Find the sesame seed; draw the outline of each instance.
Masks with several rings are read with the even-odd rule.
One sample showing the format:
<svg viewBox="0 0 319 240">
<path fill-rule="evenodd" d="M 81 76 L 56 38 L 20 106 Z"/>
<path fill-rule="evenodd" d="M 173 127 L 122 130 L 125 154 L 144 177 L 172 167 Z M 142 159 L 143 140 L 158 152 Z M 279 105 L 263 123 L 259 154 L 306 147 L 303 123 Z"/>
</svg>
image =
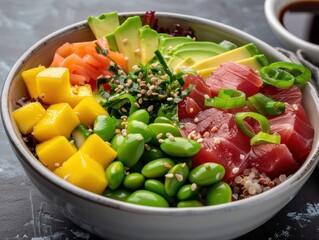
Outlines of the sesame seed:
<svg viewBox="0 0 319 240">
<path fill-rule="evenodd" d="M 287 178 L 285 174 L 282 174 L 279 176 L 279 180 L 282 182 L 284 182 L 286 179 Z"/>
<path fill-rule="evenodd" d="M 199 118 L 195 117 L 197 118 L 194 118 L 194 122 L 197 123 L 199 122 Z"/>
<path fill-rule="evenodd" d="M 160 143 L 163 143 L 164 141 L 164 139 L 158 139 L 159 144 Z"/>
<path fill-rule="evenodd" d="M 206 99 L 210 98 L 209 97 L 209 95 L 205 94 L 204 97 Z"/>
<path fill-rule="evenodd" d="M 136 140 L 138 141 L 142 141 L 144 139 L 143 136 L 138 135 L 137 137 L 136 135 Z"/>
<path fill-rule="evenodd" d="M 197 184 L 196 183 L 192 183 L 191 186 L 191 191 L 195 191 L 197 188 Z"/>
<path fill-rule="evenodd" d="M 186 162 L 182 163 L 181 167 L 184 168 L 187 166 Z"/>
<path fill-rule="evenodd" d="M 60 167 L 60 165 L 57 161 L 54 165 L 56 167 Z"/>
<path fill-rule="evenodd" d="M 194 109 L 192 108 L 189 109 L 190 113 L 193 113 Z"/>
<path fill-rule="evenodd" d="M 148 113 L 149 112 L 153 111 L 154 106 L 152 105 L 150 105 L 147 109 Z"/>
<path fill-rule="evenodd" d="M 143 103 L 143 99 L 141 98 L 139 98 L 138 101 L 139 104 L 142 104 Z"/>
<path fill-rule="evenodd" d="M 167 162 L 164 162 L 163 165 L 164 167 L 169 169 L 173 167 Z"/>
<path fill-rule="evenodd" d="M 127 44 L 128 43 L 128 39 L 126 38 L 122 40 L 123 44 Z"/>
<path fill-rule="evenodd" d="M 145 144 L 145 149 L 146 151 L 150 151 L 151 149 L 151 147 L 147 144 Z"/>
<path fill-rule="evenodd" d="M 245 155 L 244 154 L 240 154 L 240 160 L 244 160 L 245 159 Z"/>
<path fill-rule="evenodd" d="M 152 90 L 148 90 L 146 94 L 149 96 L 152 94 Z"/>
<path fill-rule="evenodd" d="M 220 144 L 221 140 L 220 142 L 220 138 L 216 137 L 214 139 L 214 143 L 216 144 Z"/>
<path fill-rule="evenodd" d="M 169 173 L 164 176 L 167 178 L 174 178 L 174 174 L 170 173 Z"/>
<path fill-rule="evenodd" d="M 159 133 L 156 137 L 158 139 L 160 139 L 163 135 L 163 133 Z"/>
<path fill-rule="evenodd" d="M 69 144 L 73 144 L 72 145 L 76 142 L 73 140 L 68 141 L 71 143 Z"/>
<path fill-rule="evenodd" d="M 218 130 L 219 129 L 215 126 L 211 128 L 211 132 L 217 132 Z"/>
<path fill-rule="evenodd" d="M 141 50 L 139 48 L 134 51 L 136 54 L 139 54 Z"/>
<path fill-rule="evenodd" d="M 140 108 L 140 107 L 139 103 L 135 102 L 134 101 L 134 105 L 136 108 Z"/>
<path fill-rule="evenodd" d="M 297 104 L 293 104 L 292 106 L 295 111 L 299 110 L 298 109 L 298 105 Z"/>
<path fill-rule="evenodd" d="M 129 58 L 128 57 L 124 57 L 125 60 L 127 61 Z"/>
<path fill-rule="evenodd" d="M 64 180 L 66 180 L 67 181 L 71 175 L 72 174 L 66 174 L 68 175 L 64 176 Z"/>
<path fill-rule="evenodd" d="M 182 182 L 183 180 L 183 176 L 180 174 L 175 174 L 175 176 L 177 180 L 177 181 Z"/>
<path fill-rule="evenodd" d="M 126 113 L 127 113 L 127 110 L 123 107 L 122 106 L 121 111 L 122 111 Z"/>
<path fill-rule="evenodd" d="M 167 100 L 168 101 L 173 101 L 173 98 L 172 97 L 168 97 Z"/>
<path fill-rule="evenodd" d="M 205 132 L 203 135 L 203 137 L 209 137 L 209 132 Z"/>
<path fill-rule="evenodd" d="M 158 97 L 161 98 L 165 98 L 165 95 L 161 94 L 159 94 Z"/>
<path fill-rule="evenodd" d="M 198 143 L 202 143 L 204 139 L 202 138 L 198 138 L 197 141 Z"/>
<path fill-rule="evenodd" d="M 232 169 L 232 173 L 236 174 L 237 173 L 239 172 L 239 168 L 237 167 L 236 167 Z"/>
<path fill-rule="evenodd" d="M 167 138 L 171 141 L 174 141 L 175 139 L 176 138 L 172 135 L 171 135 Z"/>
<path fill-rule="evenodd" d="M 137 65 L 135 65 L 131 68 L 135 71 L 140 71 L 142 69 Z"/>
<path fill-rule="evenodd" d="M 205 164 L 204 162 L 204 167 L 207 168 L 208 168 L 212 165 L 208 162 L 206 162 Z"/>
<path fill-rule="evenodd" d="M 147 90 L 143 89 L 139 92 L 143 95 L 147 92 L 145 91 Z"/>
</svg>

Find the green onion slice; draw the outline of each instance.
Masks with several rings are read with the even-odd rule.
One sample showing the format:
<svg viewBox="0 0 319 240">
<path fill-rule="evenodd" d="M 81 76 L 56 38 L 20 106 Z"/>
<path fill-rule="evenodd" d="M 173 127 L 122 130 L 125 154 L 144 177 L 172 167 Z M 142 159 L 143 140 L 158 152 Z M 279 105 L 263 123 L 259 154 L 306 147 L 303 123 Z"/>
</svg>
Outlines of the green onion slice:
<svg viewBox="0 0 319 240">
<path fill-rule="evenodd" d="M 206 98 L 203 105 L 212 107 L 229 109 L 230 108 L 239 108 L 245 106 L 246 100 L 246 96 L 244 92 L 238 90 L 230 89 L 221 89 L 216 97 L 212 98 Z"/>
<path fill-rule="evenodd" d="M 286 106 L 285 103 L 279 101 L 275 101 L 261 93 L 256 93 L 258 94 L 253 95 L 248 98 L 248 100 L 259 113 L 263 115 L 268 115 L 266 114 L 273 115 L 278 115 L 282 114 L 285 110 Z"/>
<path fill-rule="evenodd" d="M 295 80 L 295 84 L 304 84 L 308 81 L 309 81 L 312 75 L 311 71 L 306 67 L 305 66 L 290 62 L 275 62 L 270 65 L 270 66 L 275 68 L 283 70 L 289 73 L 294 76 Z"/>
<path fill-rule="evenodd" d="M 246 118 L 252 118 L 258 122 L 260 124 L 262 133 L 263 132 L 268 133 L 270 129 L 270 125 L 268 119 L 264 116 L 258 113 L 252 112 L 241 112 L 235 114 L 235 121 L 237 125 L 247 136 L 251 137 L 255 136 L 255 133 L 251 132 L 247 127 L 244 120 Z"/>
<path fill-rule="evenodd" d="M 260 76 L 266 84 L 274 86 L 280 88 L 288 88 L 294 85 L 295 77 L 291 74 L 290 73 L 278 68 L 277 68 L 270 65 L 269 66 L 265 66 L 260 69 L 259 74 Z"/>
<path fill-rule="evenodd" d="M 263 132 L 260 132 L 258 133 L 250 139 L 250 145 L 266 144 L 269 143 L 276 144 L 280 144 L 281 140 L 281 136 L 278 134 L 271 134 Z"/>
</svg>

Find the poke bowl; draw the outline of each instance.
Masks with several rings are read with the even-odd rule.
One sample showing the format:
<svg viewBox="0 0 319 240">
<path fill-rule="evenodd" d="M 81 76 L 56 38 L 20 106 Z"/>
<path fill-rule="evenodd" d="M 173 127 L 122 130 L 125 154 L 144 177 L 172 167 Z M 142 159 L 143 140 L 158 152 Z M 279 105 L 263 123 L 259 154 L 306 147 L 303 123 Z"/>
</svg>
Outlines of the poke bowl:
<svg viewBox="0 0 319 240">
<path fill-rule="evenodd" d="M 54 102 L 62 91 L 61 88 L 55 89 L 54 84 L 42 91 L 48 91 L 34 101 L 30 101 L 30 88 L 24 79 L 28 72 L 30 76 L 34 69 L 44 68 L 36 74 L 36 79 L 41 79 L 41 74 L 51 69 L 58 49 L 68 42 L 70 47 L 73 43 L 96 41 L 98 32 L 91 31 L 90 21 L 83 21 L 54 32 L 33 45 L 14 65 L 7 77 L 2 91 L 1 113 L 5 129 L 14 151 L 28 176 L 43 195 L 69 219 L 84 229 L 104 239 L 232 239 L 251 231 L 269 220 L 288 203 L 290 202 L 306 182 L 317 165 L 319 154 L 318 131 L 316 124 L 319 121 L 318 95 L 311 83 L 298 84 L 303 86 L 295 86 L 293 90 L 302 93 L 302 102 L 293 104 L 284 111 L 292 112 L 302 110 L 300 114 L 288 115 L 286 118 L 303 120 L 300 128 L 310 129 L 311 140 L 304 140 L 308 145 L 298 151 L 299 145 L 292 154 L 287 149 L 288 144 L 269 143 L 269 139 L 254 139 L 261 144 L 256 144 L 256 149 L 263 144 L 272 144 L 281 147 L 276 152 L 263 158 L 274 158 L 278 162 L 282 156 L 286 159 L 282 165 L 290 167 L 286 175 L 277 171 L 276 180 L 269 181 L 274 185 L 256 195 L 257 189 L 253 189 L 253 193 L 246 190 L 246 193 L 234 191 L 235 179 L 244 178 L 239 174 L 250 151 L 238 155 L 239 165 L 232 165 L 232 170 L 218 163 L 218 167 L 226 169 L 213 184 L 226 183 L 226 193 L 230 188 L 231 194 L 221 198 L 208 198 L 209 190 L 203 183 L 201 196 L 207 196 L 207 199 L 198 199 L 198 196 L 180 206 L 176 202 L 176 193 L 182 186 L 179 183 L 182 182 L 189 185 L 188 189 L 195 190 L 205 179 L 196 179 L 196 173 L 193 170 L 202 166 L 202 171 L 213 169 L 210 161 L 203 162 L 197 153 L 204 148 L 206 134 L 203 132 L 199 138 L 189 137 L 194 129 L 191 127 L 206 119 L 211 119 L 205 115 L 201 119 L 199 115 L 192 115 L 193 111 L 186 112 L 193 116 L 191 119 L 188 114 L 180 129 L 185 129 L 185 125 L 191 129 L 187 137 L 172 136 L 171 131 L 161 143 L 158 131 L 155 137 L 161 147 L 166 144 L 163 148 L 164 153 L 171 154 L 175 167 L 165 165 L 172 163 L 168 161 L 162 165 L 169 170 L 163 173 L 163 167 L 157 167 L 162 175 L 158 179 L 164 179 L 166 187 L 166 179 L 175 179 L 174 193 L 166 192 L 170 197 L 173 197 L 172 204 L 158 193 L 142 194 L 150 191 L 139 188 L 125 199 L 117 199 L 106 193 L 107 185 L 115 184 L 113 180 L 109 178 L 108 166 L 121 158 L 125 169 L 123 179 L 134 172 L 132 162 L 140 146 L 137 142 L 146 138 L 141 129 L 133 134 L 133 141 L 125 141 L 132 146 L 129 153 L 121 154 L 120 144 L 116 149 L 111 143 L 106 144 L 109 147 L 107 153 L 103 154 L 112 160 L 107 160 L 104 166 L 89 159 L 100 149 L 99 142 L 95 142 L 92 152 L 90 147 L 80 151 L 86 141 L 81 146 L 74 146 L 74 139 L 77 143 L 78 136 L 69 137 L 67 142 L 73 144 L 72 147 L 66 149 L 59 141 L 51 141 L 49 145 L 44 144 L 51 139 L 46 139 L 48 132 L 55 132 L 57 127 L 47 130 L 43 135 L 33 122 L 31 133 L 38 129 L 34 139 L 25 134 L 31 131 L 20 126 L 28 122 L 28 112 L 14 113 L 30 103 L 34 103 L 33 109 L 42 109 L 38 115 L 31 111 L 32 115 L 41 116 L 42 119 L 49 109 L 52 111 L 64 111 L 67 108 L 64 103 Z M 196 33 L 196 41 L 209 41 L 221 44 L 226 53 L 248 45 L 264 54 L 257 64 L 266 64 L 262 61 L 266 57 L 269 63 L 290 61 L 266 43 L 237 29 L 214 21 L 181 14 L 157 12 L 156 15 L 161 29 L 168 29 L 183 25 L 188 34 Z M 69 103 L 70 115 L 60 119 L 59 129 L 68 128 L 70 124 L 77 128 L 81 114 L 72 114 L 76 108 L 78 112 L 84 111 L 85 106 L 77 107 L 82 101 Z M 191 66 L 195 58 L 182 59 L 187 68 L 179 63 L 180 68 L 172 71 L 172 65 L 165 71 L 178 77 L 178 72 L 190 76 L 198 75 Z M 99 100 L 102 97 L 110 98 L 104 84 L 113 76 L 103 72 L 104 77 L 97 76 L 103 88 L 97 85 Z M 139 16 L 140 19 L 145 15 L 142 12 L 120 13 L 118 17 L 121 24 L 131 17 Z M 93 166 L 94 170 L 77 177 L 80 180 L 69 181 L 74 173 L 74 169 L 84 172 L 87 166 Z M 56 159 L 69 151 L 71 156 L 63 162 L 51 164 L 51 160 L 44 161 L 42 158 Z M 94 45 L 97 54 L 106 56 L 111 51 L 103 48 L 103 42 Z M 263 176 L 262 173 L 254 172 L 257 169 L 273 167 L 263 163 L 249 165 L 255 175 Z M 192 178 L 184 175 L 183 171 L 177 172 L 169 172 L 171 169 L 188 168 Z M 65 67 L 48 74 L 63 76 L 58 79 L 65 79 Z M 71 164 L 63 164 L 80 159 L 85 167 L 79 168 Z M 232 141 L 238 149 L 248 136 Z M 176 159 L 189 158 L 195 166 L 188 166 L 188 162 L 176 162 Z M 95 103 L 98 102 L 101 107 L 104 101 L 88 102 L 88 109 L 95 109 Z M 213 138 L 212 143 L 217 145 L 223 142 L 223 138 Z M 96 139 L 95 128 L 90 129 L 87 139 L 94 135 Z M 297 158 L 292 155 L 297 154 L 301 160 L 297 165 L 291 161 Z M 289 143 L 298 142 L 298 135 L 294 134 Z M 234 116 L 236 111 L 223 110 L 228 116 Z M 120 87 L 117 84 L 116 89 L 119 91 L 132 83 L 125 82 L 124 86 Z M 178 145 L 169 145 L 178 138 L 183 143 Z M 122 38 L 123 46 L 130 42 L 130 38 Z M 80 87 L 75 84 L 70 91 L 77 92 Z M 134 71 L 140 71 L 140 68 L 133 64 L 130 65 Z M 206 99 L 211 99 L 199 91 L 196 94 Z M 130 106 L 143 105 L 138 101 L 133 101 Z M 188 95 L 195 88 L 197 79 L 189 90 Z M 219 130 L 210 125 L 211 134 Z M 60 51 L 60 56 L 64 58 L 67 51 Z M 148 175 L 144 167 L 138 171 Z M 226 182 L 225 173 L 233 181 Z M 166 59 L 165 53 L 156 57 Z M 202 78 L 208 77 L 205 71 L 202 72 Z M 125 67 L 121 66 L 117 71 L 123 72 Z M 143 152 L 150 144 L 143 144 Z M 191 148 L 185 148 L 191 139 Z M 181 193 L 179 199 L 188 199 Z M 61 148 L 49 148 L 55 144 Z M 270 135 L 277 139 L 278 133 Z M 133 184 L 126 184 L 128 187 L 134 188 Z M 101 109 L 100 115 L 107 115 Z M 167 125 L 167 118 L 161 118 Z M 229 125 L 235 119 L 227 120 Z M 48 152 L 43 155 L 41 148 Z M 86 110 L 86 116 L 90 114 L 90 110 Z M 168 159 L 167 154 L 160 159 Z M 95 177 L 102 172 L 103 177 Z M 111 142 L 110 138 L 102 142 Z M 117 97 L 127 94 L 127 92 L 120 94 Z M 221 68 L 210 70 L 216 72 Z M 74 78 L 73 81 L 84 79 Z M 90 85 L 93 89 L 97 84 Z M 90 154 L 82 153 L 89 150 Z M 144 181 L 153 176 L 145 177 Z M 257 70 L 248 73 L 255 74 Z M 211 111 L 212 107 L 204 110 Z M 259 119 L 254 119 L 258 122 L 263 121 Z M 35 140 L 37 145 L 32 147 Z M 230 60 L 231 64 L 238 64 Z M 111 67 L 118 67 L 118 63 Z M 88 121 L 85 116 L 83 122 Z M 18 108 L 17 104 L 24 105 Z M 139 193 L 132 196 L 137 190 Z M 128 155 L 128 160 L 123 155 Z M 244 127 L 245 131 L 251 132 Z"/>
</svg>

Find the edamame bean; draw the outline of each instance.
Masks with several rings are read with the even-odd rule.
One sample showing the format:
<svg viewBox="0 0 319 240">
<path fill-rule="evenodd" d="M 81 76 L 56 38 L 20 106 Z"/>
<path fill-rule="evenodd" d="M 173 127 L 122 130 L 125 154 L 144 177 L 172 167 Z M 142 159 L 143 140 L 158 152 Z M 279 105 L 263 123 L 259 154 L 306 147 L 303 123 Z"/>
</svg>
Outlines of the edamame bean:
<svg viewBox="0 0 319 240">
<path fill-rule="evenodd" d="M 153 123 L 148 125 L 152 132 L 153 132 L 153 136 L 151 140 L 151 143 L 155 145 L 158 145 L 158 140 L 161 139 L 165 139 L 169 136 L 167 135 L 171 135 L 175 137 L 180 136 L 180 132 L 178 128 L 171 124 L 165 123 Z"/>
<path fill-rule="evenodd" d="M 177 193 L 177 196 L 178 200 L 183 201 L 183 200 L 198 199 L 199 197 L 199 192 L 200 188 L 194 183 L 192 184 L 187 184 L 181 187 Z"/>
<path fill-rule="evenodd" d="M 125 171 L 123 163 L 119 161 L 114 161 L 107 167 L 106 172 L 106 177 L 108 181 L 108 187 L 113 190 L 119 187 L 121 184 L 125 176 Z"/>
<path fill-rule="evenodd" d="M 191 139 L 186 138 L 182 137 L 175 137 L 172 139 L 168 138 L 164 140 L 164 141 L 160 146 L 163 151 L 167 154 L 171 156 L 178 157 L 189 157 L 193 156 L 199 152 L 201 147 L 200 143 Z"/>
<path fill-rule="evenodd" d="M 167 155 L 159 148 L 152 145 L 149 145 L 149 148 L 146 148 L 141 157 L 141 160 L 144 162 L 149 162 L 156 159 L 163 158 Z"/>
<path fill-rule="evenodd" d="M 131 195 L 132 192 L 129 190 L 125 188 L 120 188 L 122 187 L 113 190 L 107 187 L 103 194 L 105 196 L 114 199 L 122 201 L 126 201 L 127 197 Z"/>
<path fill-rule="evenodd" d="M 140 173 L 134 172 L 136 173 L 131 173 L 125 176 L 123 183 L 123 185 L 127 188 L 131 190 L 135 190 L 139 189 L 143 187 L 145 181 L 145 177 Z"/>
<path fill-rule="evenodd" d="M 173 160 L 169 158 L 161 158 L 152 161 L 148 163 L 142 168 L 141 172 L 145 177 L 152 178 L 157 178 L 162 176 L 168 172 L 175 164 Z"/>
<path fill-rule="evenodd" d="M 189 180 L 190 182 L 195 183 L 199 186 L 208 186 L 215 183 L 219 181 L 224 177 L 225 173 L 225 169 L 222 165 L 215 163 L 211 162 L 207 162 L 200 165 L 191 170 L 189 176 Z"/>
<path fill-rule="evenodd" d="M 135 164 L 137 163 L 144 151 L 144 139 L 142 135 L 140 134 L 128 134 L 124 139 L 121 144 L 118 148 L 117 153 L 118 154 L 117 159 L 122 162 L 123 162 L 124 166 L 131 167 Z"/>
<path fill-rule="evenodd" d="M 113 136 L 114 136 L 115 132 L 115 122 L 111 116 L 105 115 L 99 115 L 95 120 L 93 127 L 93 132 L 100 136 L 104 141 L 110 141 Z"/>
<path fill-rule="evenodd" d="M 168 196 L 175 196 L 179 189 L 183 186 L 186 181 L 188 177 L 189 172 L 189 168 L 187 167 L 186 163 L 179 163 L 172 167 L 165 176 L 165 180 L 164 187 L 165 185 L 165 190 Z"/>
<path fill-rule="evenodd" d="M 139 133 L 143 135 L 145 143 L 148 143 L 152 138 L 153 134 L 148 125 L 143 122 L 135 120 L 130 120 L 127 125 L 127 129 L 128 133 Z"/>
<path fill-rule="evenodd" d="M 172 121 L 169 119 L 163 116 L 158 116 L 160 117 L 156 117 L 154 121 L 154 123 L 165 123 L 172 124 Z"/>
<path fill-rule="evenodd" d="M 117 151 L 119 147 L 122 143 L 123 142 L 125 137 L 121 134 L 117 134 L 111 139 L 111 143 L 110 141 L 112 148 L 116 151 Z"/>
<path fill-rule="evenodd" d="M 126 199 L 126 202 L 140 205 L 158 207 L 169 207 L 169 205 L 167 201 L 161 196 L 153 192 L 146 190 L 138 190 L 134 192 Z"/>
<path fill-rule="evenodd" d="M 203 205 L 203 203 L 197 200 L 186 200 L 178 202 L 177 206 L 178 208 L 193 207 L 202 207 Z"/>
<path fill-rule="evenodd" d="M 144 109 L 140 109 L 138 110 L 137 110 L 130 115 L 127 120 L 129 122 L 133 120 L 137 120 L 142 122 L 146 124 L 148 124 L 150 117 L 148 112 L 146 112 L 148 111 Z"/>
<path fill-rule="evenodd" d="M 144 184 L 144 188 L 147 190 L 155 193 L 158 194 L 163 197 L 169 202 L 167 203 L 173 204 L 174 198 L 167 195 L 164 184 L 162 181 L 155 179 L 147 179 Z"/>
<path fill-rule="evenodd" d="M 214 205 L 226 203 L 231 202 L 232 196 L 232 191 L 230 187 L 227 183 L 223 182 L 219 182 L 214 184 L 208 189 L 206 199 L 207 205 Z"/>
</svg>

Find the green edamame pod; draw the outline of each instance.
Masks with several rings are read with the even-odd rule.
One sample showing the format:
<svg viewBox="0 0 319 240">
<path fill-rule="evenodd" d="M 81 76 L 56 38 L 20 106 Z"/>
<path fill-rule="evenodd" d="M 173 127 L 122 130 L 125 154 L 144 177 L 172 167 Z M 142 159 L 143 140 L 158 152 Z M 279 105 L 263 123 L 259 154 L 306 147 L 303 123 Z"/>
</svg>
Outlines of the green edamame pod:
<svg viewBox="0 0 319 240">
<path fill-rule="evenodd" d="M 187 167 L 186 163 L 179 163 L 172 167 L 165 176 L 165 183 L 164 181 L 165 190 L 168 196 L 175 196 L 179 189 L 183 186 L 187 179 L 188 178 L 189 170 L 188 165 Z"/>
<path fill-rule="evenodd" d="M 161 139 L 166 139 L 168 135 L 171 135 L 175 137 L 180 136 L 180 132 L 178 128 L 171 124 L 165 123 L 153 123 L 148 125 L 152 132 L 153 132 L 153 136 L 151 140 L 151 143 L 155 145 L 158 145 L 158 140 Z"/>
<path fill-rule="evenodd" d="M 110 141 L 112 148 L 116 151 L 117 151 L 119 147 L 122 143 L 123 142 L 125 137 L 121 134 L 117 134 L 111 139 L 111 143 Z"/>
<path fill-rule="evenodd" d="M 118 188 L 113 190 L 107 187 L 103 194 L 106 198 L 107 197 L 118 200 L 122 201 L 126 201 L 127 197 L 131 195 L 132 192 L 130 190 L 123 188 Z"/>
<path fill-rule="evenodd" d="M 153 160 L 166 157 L 166 154 L 159 148 L 152 145 L 150 145 L 149 148 L 146 148 L 143 153 L 141 157 L 141 160 L 144 162 L 149 162 Z"/>
<path fill-rule="evenodd" d="M 186 138 L 182 137 L 176 137 L 172 139 L 169 138 L 165 139 L 163 143 L 162 142 L 160 146 L 163 151 L 167 154 L 171 156 L 178 157 L 190 157 L 196 155 L 200 150 L 201 146 L 198 142 L 191 139 Z"/>
<path fill-rule="evenodd" d="M 224 177 L 225 173 L 225 169 L 222 165 L 215 163 L 211 162 L 207 162 L 202 164 L 191 170 L 190 174 L 189 175 L 189 181 L 193 183 L 195 183 L 199 186 L 208 186 L 215 183 L 219 181 Z"/>
<path fill-rule="evenodd" d="M 152 178 L 157 178 L 162 176 L 168 172 L 175 164 L 174 161 L 169 158 L 161 158 L 152 161 L 148 163 L 142 168 L 141 172 L 145 177 Z"/>
<path fill-rule="evenodd" d="M 139 133 L 143 135 L 145 143 L 148 143 L 152 138 L 153 134 L 148 125 L 143 122 L 136 120 L 130 120 L 127 125 L 127 129 L 128 133 Z"/>
<path fill-rule="evenodd" d="M 131 173 L 125 176 L 123 183 L 124 187 L 125 187 L 131 190 L 136 190 L 142 188 L 144 184 L 145 180 L 144 176 L 140 173 L 134 172 L 136 173 Z"/>
<path fill-rule="evenodd" d="M 142 122 L 146 124 L 148 124 L 150 117 L 148 112 L 146 112 L 148 111 L 144 109 L 140 109 L 138 110 L 137 110 L 130 115 L 127 120 L 129 122 L 133 120 L 137 120 Z"/>
<path fill-rule="evenodd" d="M 163 182 L 159 180 L 155 179 L 147 179 L 144 184 L 144 188 L 147 190 L 155 193 L 158 194 L 166 199 L 169 203 L 173 203 L 174 199 L 172 197 L 168 196 L 165 190 L 165 187 Z"/>
<path fill-rule="evenodd" d="M 187 184 L 181 187 L 177 193 L 177 196 L 178 200 L 182 201 L 185 200 L 198 199 L 199 197 L 199 192 L 200 188 L 194 183 L 192 184 Z"/>
<path fill-rule="evenodd" d="M 223 182 L 219 182 L 217 183 L 216 183 L 210 187 L 209 188 L 207 192 L 206 199 L 207 205 L 214 205 L 226 203 L 231 202 L 232 196 L 232 191 L 230 187 L 227 183 Z"/>
<path fill-rule="evenodd" d="M 197 200 L 183 200 L 185 201 L 181 201 L 177 203 L 177 207 L 179 208 L 192 207 L 202 207 L 203 205 L 203 203 Z"/>
<path fill-rule="evenodd" d="M 168 118 L 163 116 L 158 116 L 160 117 L 156 117 L 154 121 L 154 123 L 164 123 L 173 124 L 173 122 L 169 119 Z"/>
<path fill-rule="evenodd" d="M 118 154 L 117 159 L 122 162 L 123 162 L 124 166 L 131 167 L 137 163 L 144 151 L 144 139 L 142 135 L 140 134 L 128 134 L 124 139 L 120 146 L 118 147 L 117 154 Z"/>
<path fill-rule="evenodd" d="M 108 181 L 108 187 L 112 189 L 113 190 L 119 187 L 123 181 L 123 180 L 125 176 L 125 171 L 123 163 L 119 161 L 114 161 L 107 167 L 106 172 L 105 174 Z"/>
<path fill-rule="evenodd" d="M 100 136 L 104 141 L 110 141 L 113 136 L 114 136 L 115 132 L 115 122 L 111 116 L 105 115 L 99 115 L 95 120 L 93 128 L 93 132 Z"/>
<path fill-rule="evenodd" d="M 169 207 L 169 205 L 167 201 L 161 196 L 153 192 L 145 190 L 138 190 L 134 192 L 126 199 L 126 202 L 140 205 L 158 207 Z"/>
</svg>

